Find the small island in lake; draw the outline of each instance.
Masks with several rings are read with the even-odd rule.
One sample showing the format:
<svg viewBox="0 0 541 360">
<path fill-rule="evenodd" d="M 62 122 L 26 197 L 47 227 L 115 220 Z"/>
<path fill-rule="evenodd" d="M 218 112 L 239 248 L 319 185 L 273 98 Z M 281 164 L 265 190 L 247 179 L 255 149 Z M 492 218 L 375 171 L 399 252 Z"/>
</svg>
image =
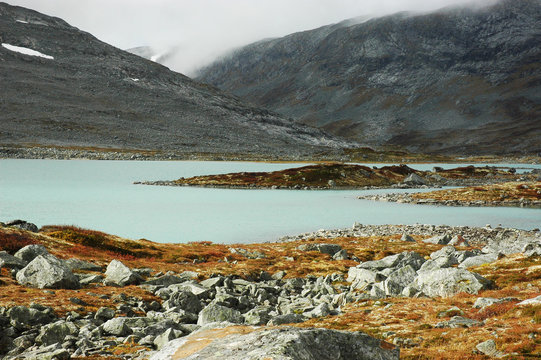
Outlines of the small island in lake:
<svg viewBox="0 0 541 360">
<path fill-rule="evenodd" d="M 337 163 L 323 163 L 270 172 L 245 172 L 198 176 L 169 181 L 159 181 L 135 182 L 137 184 L 171 186 L 191 186 L 225 188 L 260 189 L 264 188 L 275 189 L 352 189 L 402 187 L 407 188 L 425 186 L 435 187 L 446 186 L 457 186 L 487 184 L 509 181 L 530 180 L 537 178 L 536 174 L 517 174 L 515 169 L 509 168 L 467 166 L 447 169 L 437 167 L 432 171 L 422 171 L 416 170 L 406 165 L 392 165 L 380 167 L 370 167 L 361 165 Z"/>
</svg>

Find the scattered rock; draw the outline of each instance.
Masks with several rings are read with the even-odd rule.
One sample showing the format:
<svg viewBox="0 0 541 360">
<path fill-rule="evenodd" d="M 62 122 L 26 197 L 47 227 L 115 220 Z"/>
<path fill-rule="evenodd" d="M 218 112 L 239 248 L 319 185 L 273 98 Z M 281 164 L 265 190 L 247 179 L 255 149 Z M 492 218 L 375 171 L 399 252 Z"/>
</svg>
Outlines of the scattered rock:
<svg viewBox="0 0 541 360">
<path fill-rule="evenodd" d="M 481 343 L 477 345 L 476 344 L 476 349 L 483 354 L 488 356 L 491 357 L 500 358 L 505 356 L 506 355 L 502 352 L 497 350 L 496 345 L 494 340 L 488 340 L 486 341 Z"/>
<path fill-rule="evenodd" d="M 335 255 L 338 252 L 342 250 L 341 246 L 337 244 L 314 244 L 310 243 L 312 244 L 303 244 L 297 247 L 298 250 L 305 251 L 318 251 L 322 253 L 328 254 L 331 256 Z"/>
<path fill-rule="evenodd" d="M 438 328 L 469 328 L 475 326 L 479 326 L 483 325 L 483 323 L 479 321 L 470 319 L 460 316 L 453 316 L 450 320 L 438 323 L 435 327 Z"/>
<path fill-rule="evenodd" d="M 39 288 L 76 289 L 80 287 L 79 280 L 63 262 L 50 254 L 40 255 L 33 260 L 24 268 L 17 273 L 16 278 L 19 284 Z"/>
<path fill-rule="evenodd" d="M 5 251 L 0 251 L 0 268 L 4 267 L 5 268 L 14 269 L 18 270 L 24 268 L 28 263 L 25 261 L 19 258 L 9 254 Z"/>
<path fill-rule="evenodd" d="M 521 302 L 516 305 L 520 306 L 535 305 L 541 305 L 541 295 L 534 298 L 528 299 Z"/>
<path fill-rule="evenodd" d="M 233 323 L 240 324 L 244 322 L 244 318 L 240 312 L 236 310 L 220 305 L 213 303 L 211 303 L 202 310 L 199 314 L 197 325 L 204 325 L 215 322 L 228 322 Z"/>
<path fill-rule="evenodd" d="M 140 283 L 142 280 L 141 276 L 137 274 L 130 269 L 121 262 L 117 260 L 112 260 L 107 267 L 105 274 L 105 278 L 104 283 L 107 285 L 119 286 L 123 286 Z"/>
</svg>

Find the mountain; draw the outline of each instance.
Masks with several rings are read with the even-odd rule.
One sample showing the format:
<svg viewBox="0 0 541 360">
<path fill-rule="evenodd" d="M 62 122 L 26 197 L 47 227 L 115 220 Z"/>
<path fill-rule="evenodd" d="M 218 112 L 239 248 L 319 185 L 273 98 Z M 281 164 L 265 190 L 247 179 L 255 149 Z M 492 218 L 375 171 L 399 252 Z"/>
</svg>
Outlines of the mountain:
<svg viewBox="0 0 541 360">
<path fill-rule="evenodd" d="M 176 54 L 176 49 L 171 49 L 164 51 L 159 51 L 153 47 L 149 46 L 141 46 L 127 49 L 126 51 L 144 58 L 164 65 L 167 61 L 170 58 Z"/>
<path fill-rule="evenodd" d="M 213 87 L 192 80 L 161 65 L 103 43 L 90 34 L 71 26 L 61 19 L 44 15 L 32 10 L 0 3 L 0 145 L 35 145 L 164 150 L 186 153 L 237 154 L 257 154 L 271 158 L 305 156 L 338 150 L 347 144 L 330 136 L 319 130 L 293 123 L 282 116 L 248 104 L 234 96 L 226 94 Z"/>
<path fill-rule="evenodd" d="M 466 154 L 541 153 L 541 0 L 503 0 L 484 7 L 456 7 L 423 14 L 403 13 L 362 21 L 351 21 L 293 34 L 282 38 L 262 41 L 244 47 L 200 70 L 197 79 L 231 92 L 257 105 L 268 108 L 298 121 L 368 145 L 401 147 L 414 151 Z"/>
</svg>

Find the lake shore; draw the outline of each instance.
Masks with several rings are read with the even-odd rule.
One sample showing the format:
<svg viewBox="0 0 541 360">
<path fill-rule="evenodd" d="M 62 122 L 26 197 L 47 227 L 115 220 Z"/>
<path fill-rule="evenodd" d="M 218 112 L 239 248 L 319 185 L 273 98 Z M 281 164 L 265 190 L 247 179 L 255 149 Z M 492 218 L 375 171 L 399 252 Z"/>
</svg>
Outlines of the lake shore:
<svg viewBox="0 0 541 360">
<path fill-rule="evenodd" d="M 332 331 L 348 331 L 339 336 L 353 336 L 357 330 L 368 334 L 386 349 L 399 350 L 402 357 L 413 358 L 420 356 L 435 358 L 442 353 L 452 353 L 454 359 L 476 356 L 484 343 L 492 341 L 499 352 L 513 356 L 541 354 L 541 343 L 537 341 L 541 299 L 536 298 L 541 287 L 541 270 L 539 266 L 541 236 L 540 232 L 503 228 L 432 225 L 371 225 L 355 224 L 350 228 L 320 231 L 283 238 L 276 242 L 253 244 L 215 244 L 208 242 L 181 244 L 163 244 L 142 240 L 130 240 L 96 231 L 64 226 L 51 226 L 38 230 L 32 223 L 0 224 L 0 246 L 8 253 L 0 253 L 0 329 L 3 334 L 1 351 L 9 356 L 106 357 L 113 359 L 161 358 L 168 347 L 183 351 L 183 341 L 206 334 L 210 347 L 225 332 L 244 325 L 246 334 L 278 328 L 283 333 L 324 331 L 327 339 L 340 334 Z M 62 280 L 49 284 L 40 279 L 54 270 L 62 274 Z M 40 272 L 29 271 L 40 264 Z M 498 328 L 498 338 L 490 334 Z M 466 330 L 469 336 L 459 335 Z"/>
</svg>

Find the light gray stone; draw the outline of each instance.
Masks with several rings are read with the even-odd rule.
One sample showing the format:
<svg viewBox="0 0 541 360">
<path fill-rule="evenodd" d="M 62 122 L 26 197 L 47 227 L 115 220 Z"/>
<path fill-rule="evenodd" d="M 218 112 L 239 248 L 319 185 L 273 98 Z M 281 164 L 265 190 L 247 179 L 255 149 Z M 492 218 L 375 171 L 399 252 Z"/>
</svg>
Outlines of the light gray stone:
<svg viewBox="0 0 541 360">
<path fill-rule="evenodd" d="M 470 257 L 466 259 L 461 263 L 458 266 L 465 269 L 471 267 L 481 266 L 482 265 L 494 262 L 498 259 L 498 254 L 493 253 L 489 254 L 488 254 Z"/>
<path fill-rule="evenodd" d="M 243 315 L 245 320 L 245 323 L 249 325 L 263 325 L 267 323 L 271 318 L 270 313 L 273 309 L 269 306 L 257 306 L 249 311 Z"/>
<path fill-rule="evenodd" d="M 105 278 L 104 282 L 106 285 L 119 286 L 123 286 L 140 283 L 142 280 L 141 276 L 134 272 L 128 267 L 121 262 L 117 260 L 112 260 L 107 267 L 105 274 Z"/>
<path fill-rule="evenodd" d="M 128 318 L 124 317 L 118 317 L 109 320 L 102 325 L 102 329 L 108 334 L 118 336 L 124 336 L 128 335 L 132 333 L 130 327 L 128 327 L 127 322 Z"/>
<path fill-rule="evenodd" d="M 77 336 L 79 332 L 78 327 L 74 323 L 61 320 L 54 323 L 45 325 L 46 326 L 41 327 L 40 332 L 35 341 L 46 346 L 54 344 L 63 342 L 67 336 Z"/>
<path fill-rule="evenodd" d="M 300 314 L 292 313 L 288 313 L 290 314 L 284 314 L 273 317 L 267 324 L 269 326 L 275 326 L 284 324 L 295 323 L 300 323 L 306 321 L 307 319 L 306 317 Z"/>
<path fill-rule="evenodd" d="M 96 312 L 94 316 L 96 320 L 106 321 L 111 319 L 114 318 L 115 314 L 115 310 L 107 307 L 100 307 Z"/>
<path fill-rule="evenodd" d="M 483 323 L 479 321 L 471 319 L 466 318 L 461 316 L 453 316 L 450 320 L 441 322 L 435 325 L 436 328 L 469 328 L 475 326 L 479 326 L 483 325 Z"/>
<path fill-rule="evenodd" d="M 476 345 L 476 349 L 485 355 L 492 357 L 500 358 L 506 355 L 502 352 L 497 350 L 495 341 L 493 340 L 488 340 L 486 341 Z"/>
<path fill-rule="evenodd" d="M 197 339 L 206 339 L 210 344 L 196 352 L 186 356 L 185 360 L 205 359 L 210 360 L 266 359 L 293 360 L 306 360 L 310 359 L 325 360 L 364 360 L 368 359 L 389 360 L 399 360 L 399 349 L 391 346 L 382 346 L 381 341 L 363 333 L 314 328 L 281 327 L 277 328 L 233 328 L 227 327 L 222 329 L 201 329 L 185 337 L 171 341 L 159 352 L 154 353 L 149 360 L 158 360 L 169 359 L 175 352 L 182 352 L 185 347 L 197 342 Z"/>
<path fill-rule="evenodd" d="M 430 238 L 422 240 L 426 243 L 436 244 L 445 245 L 449 243 L 451 239 L 451 236 L 447 234 L 443 235 L 440 235 L 434 236 Z"/>
<path fill-rule="evenodd" d="M 182 331 L 176 330 L 172 328 L 169 328 L 164 332 L 156 337 L 153 342 L 157 349 L 160 350 L 170 341 L 180 337 L 183 335 Z"/>
<path fill-rule="evenodd" d="M 337 244 L 325 244 L 321 243 L 317 244 L 311 244 L 313 243 L 309 244 L 303 244 L 297 247 L 298 250 L 305 251 L 318 251 L 322 253 L 328 254 L 332 256 L 341 250 L 343 250 L 341 246 Z"/>
<path fill-rule="evenodd" d="M 452 268 L 445 268 L 432 271 L 419 271 L 417 276 L 413 283 L 413 285 L 426 295 L 430 297 L 440 296 L 441 297 L 449 297 L 461 292 L 465 292 L 471 294 L 476 294 L 481 290 L 488 289 L 493 283 L 478 274 L 470 272 L 464 269 Z"/>
<path fill-rule="evenodd" d="M 41 288 L 76 289 L 80 287 L 79 280 L 64 263 L 64 262 L 50 254 L 40 255 L 33 260 L 24 268 L 17 272 L 16 278 L 19 284 L 26 286 Z"/>
<path fill-rule="evenodd" d="M 406 176 L 402 182 L 403 184 L 412 185 L 425 185 L 427 184 L 426 180 L 422 177 L 415 173 L 412 173 L 407 176 L 407 178 Z"/>
<path fill-rule="evenodd" d="M 211 303 L 202 310 L 199 314 L 197 325 L 205 325 L 214 322 L 224 322 L 224 321 L 232 323 L 240 324 L 244 322 L 244 318 L 240 312 L 236 310 L 220 305 L 213 303 Z"/>
</svg>

